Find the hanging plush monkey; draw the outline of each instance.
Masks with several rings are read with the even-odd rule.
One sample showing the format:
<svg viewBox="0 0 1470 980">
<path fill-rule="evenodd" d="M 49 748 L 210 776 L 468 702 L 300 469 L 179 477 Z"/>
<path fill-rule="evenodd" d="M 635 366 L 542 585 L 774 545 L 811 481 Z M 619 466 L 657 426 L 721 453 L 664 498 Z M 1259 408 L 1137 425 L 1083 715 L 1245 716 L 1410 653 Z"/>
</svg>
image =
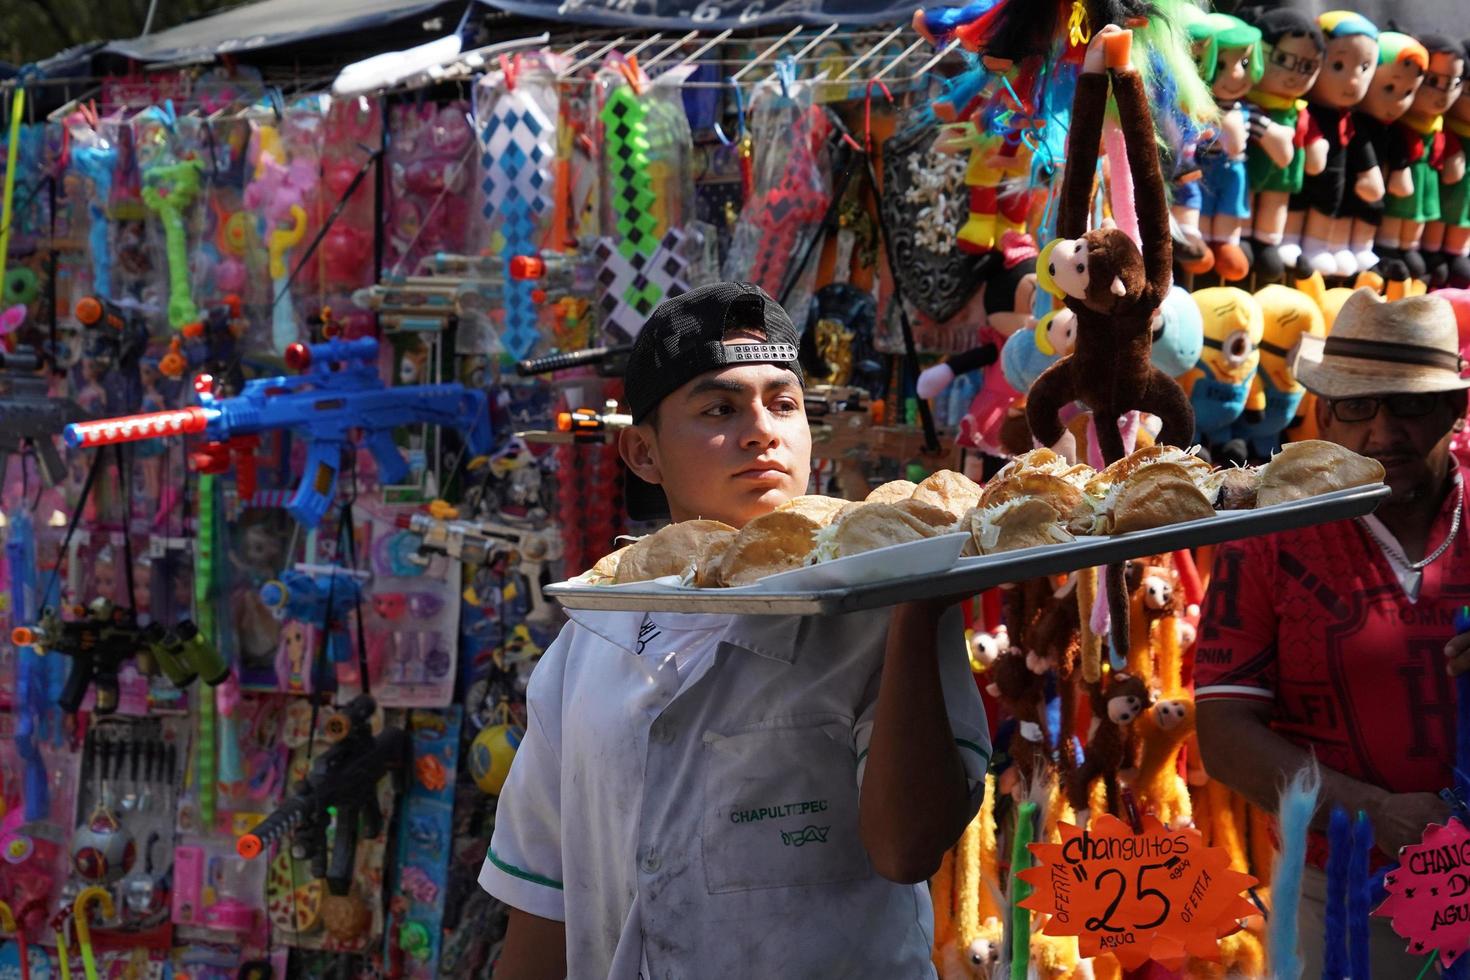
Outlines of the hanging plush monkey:
<svg viewBox="0 0 1470 980">
<path fill-rule="evenodd" d="M 1140 77 L 1125 57 L 1128 32 L 1109 26 L 1092 38 L 1075 95 L 1068 155 L 1057 227 L 1063 238 L 1048 245 L 1038 262 L 1038 281 L 1061 297 L 1077 318 L 1074 352 L 1051 366 L 1031 385 L 1026 413 L 1033 435 L 1042 445 L 1053 446 L 1064 434 L 1059 412 L 1072 401 L 1083 401 L 1098 420 L 1097 433 L 1106 464 L 1122 458 L 1126 451 L 1115 421 L 1130 410 L 1148 411 L 1163 420 L 1159 442 L 1184 447 L 1193 431 L 1193 409 L 1177 382 L 1151 364 L 1152 319 L 1172 283 L 1172 248 L 1162 175 L 1147 98 Z M 1144 254 L 1126 233 L 1116 228 L 1086 229 L 1110 77 L 1127 145 Z M 1111 38 L 1120 54 L 1107 75 L 1103 72 L 1105 43 Z"/>
<path fill-rule="evenodd" d="M 1132 766 L 1132 759 L 1128 758 L 1128 729 L 1149 705 L 1149 693 L 1141 679 L 1119 672 L 1110 675 L 1101 683 L 1088 685 L 1093 716 L 1083 760 L 1067 777 L 1067 799 L 1078 815 L 1078 826 L 1086 826 L 1093 783 L 1098 779 L 1104 780 L 1108 810 L 1116 813 L 1118 801 L 1118 771 Z"/>
<path fill-rule="evenodd" d="M 1194 412 L 1188 397 L 1173 378 L 1150 363 L 1153 320 L 1172 283 L 1172 247 L 1163 179 L 1150 111 L 1142 80 L 1127 58 L 1131 33 L 1109 25 L 1092 38 L 1078 82 L 1057 228 L 1063 238 L 1047 246 L 1038 262 L 1038 282 L 1064 299 L 1076 317 L 1075 349 L 1041 374 L 1028 392 L 1027 419 L 1034 437 L 1044 446 L 1054 446 L 1064 434 L 1059 412 L 1072 401 L 1082 401 L 1092 412 L 1105 465 L 1124 457 L 1126 448 L 1116 421 L 1131 409 L 1151 413 L 1163 421 L 1157 443 L 1187 448 L 1194 428 Z M 1086 229 L 1110 79 L 1127 147 L 1144 254 L 1127 234 L 1116 228 Z M 1115 649 L 1127 650 L 1128 602 L 1121 566 L 1110 566 L 1105 580 Z"/>
</svg>

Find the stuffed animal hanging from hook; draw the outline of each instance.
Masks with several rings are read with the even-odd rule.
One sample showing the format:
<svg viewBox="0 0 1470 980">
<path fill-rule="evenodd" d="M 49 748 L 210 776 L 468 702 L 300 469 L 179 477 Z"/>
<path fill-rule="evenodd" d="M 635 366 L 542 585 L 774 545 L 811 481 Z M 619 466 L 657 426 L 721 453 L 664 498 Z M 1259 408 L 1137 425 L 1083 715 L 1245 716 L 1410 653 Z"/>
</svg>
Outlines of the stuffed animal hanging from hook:
<svg viewBox="0 0 1470 980">
<path fill-rule="evenodd" d="M 1074 352 L 1043 372 L 1030 389 L 1026 417 L 1040 444 L 1053 447 L 1064 435 L 1059 412 L 1072 401 L 1083 401 L 1094 414 L 1105 463 L 1112 463 L 1126 454 L 1115 420 L 1131 410 L 1151 412 L 1163 421 L 1159 442 L 1186 447 L 1195 422 L 1189 400 L 1174 380 L 1151 364 L 1152 318 L 1172 283 L 1172 248 L 1162 176 L 1150 113 L 1141 79 L 1127 59 L 1130 33 L 1110 25 L 1093 38 L 1078 82 L 1068 157 L 1057 226 L 1062 238 L 1047 245 L 1038 261 L 1038 281 L 1062 300 L 1077 318 Z M 1126 233 L 1114 227 L 1086 230 L 1110 77 L 1128 150 L 1143 252 Z M 1108 52 L 1109 73 L 1103 72 L 1105 46 Z"/>
<path fill-rule="evenodd" d="M 1131 33 L 1110 24 L 1091 39 L 1078 82 L 1057 226 L 1061 239 L 1046 246 L 1038 260 L 1038 283 L 1059 297 L 1076 316 L 1075 349 L 1038 376 L 1028 395 L 1027 421 L 1038 443 L 1055 447 L 1065 434 L 1059 413 L 1070 403 L 1081 400 L 1092 412 L 1104 464 L 1111 464 L 1127 454 L 1117 420 L 1130 410 L 1152 413 L 1163 422 L 1157 443 L 1186 448 L 1194 429 L 1194 413 L 1188 397 L 1174 379 L 1151 363 L 1152 321 L 1172 283 L 1172 247 L 1162 173 L 1147 96 L 1139 73 L 1130 64 Z M 1142 249 L 1119 228 L 1086 229 L 1110 81 L 1124 134 Z M 1115 650 L 1127 651 L 1128 599 L 1120 566 L 1108 568 L 1106 587 Z"/>
</svg>

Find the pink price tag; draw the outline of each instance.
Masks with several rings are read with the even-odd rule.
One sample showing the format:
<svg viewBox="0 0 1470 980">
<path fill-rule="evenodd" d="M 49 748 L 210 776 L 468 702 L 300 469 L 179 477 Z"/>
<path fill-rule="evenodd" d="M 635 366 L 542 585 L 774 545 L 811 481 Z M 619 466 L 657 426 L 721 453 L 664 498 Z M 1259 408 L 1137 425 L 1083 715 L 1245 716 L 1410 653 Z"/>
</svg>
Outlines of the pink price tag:
<svg viewBox="0 0 1470 980">
<path fill-rule="evenodd" d="M 1456 820 L 1445 826 L 1431 824 L 1420 843 L 1403 848 L 1399 856 L 1399 868 L 1384 877 L 1388 896 L 1373 913 L 1388 918 L 1395 932 L 1408 941 L 1408 953 L 1422 957 L 1437 951 L 1440 963 L 1446 968 L 1470 946 L 1470 830 Z"/>
</svg>

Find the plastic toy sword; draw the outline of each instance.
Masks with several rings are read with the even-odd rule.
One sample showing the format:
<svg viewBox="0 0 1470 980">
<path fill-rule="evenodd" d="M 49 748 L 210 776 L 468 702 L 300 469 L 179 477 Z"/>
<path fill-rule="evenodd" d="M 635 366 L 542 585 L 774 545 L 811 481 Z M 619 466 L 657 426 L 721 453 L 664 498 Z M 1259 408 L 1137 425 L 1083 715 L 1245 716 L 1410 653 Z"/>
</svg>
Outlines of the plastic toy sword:
<svg viewBox="0 0 1470 980">
<path fill-rule="evenodd" d="M 196 160 L 186 160 L 174 164 L 151 166 L 144 170 L 142 197 L 146 207 L 157 212 L 164 229 L 170 281 L 168 312 L 170 325 L 176 329 L 198 320 L 199 314 L 190 294 L 188 252 L 184 213 L 200 192 L 201 163 Z"/>
</svg>

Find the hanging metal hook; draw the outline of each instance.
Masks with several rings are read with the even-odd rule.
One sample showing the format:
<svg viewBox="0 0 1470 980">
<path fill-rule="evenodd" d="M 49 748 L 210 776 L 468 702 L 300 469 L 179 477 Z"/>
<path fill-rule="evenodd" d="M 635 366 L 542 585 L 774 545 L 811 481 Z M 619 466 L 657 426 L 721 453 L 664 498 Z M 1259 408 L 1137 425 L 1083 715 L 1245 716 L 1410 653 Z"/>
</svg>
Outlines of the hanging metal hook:
<svg viewBox="0 0 1470 980">
<path fill-rule="evenodd" d="M 732 77 L 727 79 L 734 93 L 737 113 L 737 128 L 735 137 L 732 139 L 726 136 L 719 120 L 715 121 L 713 129 L 717 137 L 724 146 L 729 147 L 735 145 L 746 136 L 746 116 L 742 90 L 737 80 Z"/>
</svg>

